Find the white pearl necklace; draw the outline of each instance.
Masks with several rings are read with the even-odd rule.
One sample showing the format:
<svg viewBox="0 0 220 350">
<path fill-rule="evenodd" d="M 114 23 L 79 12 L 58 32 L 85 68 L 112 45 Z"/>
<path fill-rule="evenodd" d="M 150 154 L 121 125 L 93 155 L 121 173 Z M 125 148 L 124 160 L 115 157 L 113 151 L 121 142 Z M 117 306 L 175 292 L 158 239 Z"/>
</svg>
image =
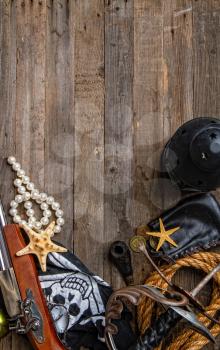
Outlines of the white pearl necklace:
<svg viewBox="0 0 220 350">
<path fill-rule="evenodd" d="M 25 171 L 21 169 L 21 165 L 16 161 L 15 157 L 8 157 L 8 162 L 12 167 L 13 170 L 17 173 L 17 177 L 14 181 L 14 185 L 17 189 L 17 193 L 14 199 L 15 200 L 11 200 L 9 213 L 13 218 L 14 223 L 20 223 L 27 224 L 30 228 L 34 228 L 40 230 L 43 226 L 47 226 L 49 223 L 49 219 L 52 215 L 53 210 L 56 218 L 56 224 L 54 232 L 58 234 L 61 230 L 61 227 L 64 225 L 63 212 L 60 208 L 60 204 L 54 200 L 53 196 L 49 196 L 45 193 L 41 193 L 37 190 L 32 182 L 30 182 L 30 178 L 25 175 Z M 43 212 L 43 217 L 39 220 L 36 219 L 34 210 L 32 207 L 32 201 L 38 204 Z M 18 213 L 18 206 L 24 202 L 24 207 L 28 220 L 23 220 Z"/>
</svg>

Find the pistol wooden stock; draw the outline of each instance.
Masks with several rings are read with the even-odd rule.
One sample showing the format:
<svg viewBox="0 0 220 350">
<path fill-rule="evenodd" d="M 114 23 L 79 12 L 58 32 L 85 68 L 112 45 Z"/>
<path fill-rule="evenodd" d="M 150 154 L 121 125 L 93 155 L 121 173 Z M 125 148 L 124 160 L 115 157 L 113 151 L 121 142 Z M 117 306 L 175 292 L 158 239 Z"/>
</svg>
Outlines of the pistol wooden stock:
<svg viewBox="0 0 220 350">
<path fill-rule="evenodd" d="M 5 238 L 7 243 L 12 262 L 16 277 L 19 287 L 22 300 L 26 299 L 26 290 L 31 289 L 35 301 L 42 316 L 43 320 L 43 332 L 44 340 L 42 343 L 38 343 L 33 335 L 32 330 L 27 334 L 31 343 L 36 350 L 64 350 L 65 348 L 60 341 L 55 331 L 53 323 L 47 307 L 46 301 L 42 291 L 38 277 L 38 275 L 33 256 L 29 255 L 18 257 L 16 255 L 17 252 L 22 249 L 26 246 L 25 242 L 18 226 L 11 224 L 4 227 Z"/>
</svg>

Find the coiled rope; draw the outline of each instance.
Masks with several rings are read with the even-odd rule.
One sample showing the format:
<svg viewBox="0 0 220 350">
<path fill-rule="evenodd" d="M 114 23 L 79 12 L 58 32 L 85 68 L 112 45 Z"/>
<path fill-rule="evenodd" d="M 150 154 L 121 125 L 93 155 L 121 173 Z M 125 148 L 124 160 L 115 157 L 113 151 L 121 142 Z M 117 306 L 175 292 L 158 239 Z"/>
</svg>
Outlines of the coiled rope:
<svg viewBox="0 0 220 350">
<path fill-rule="evenodd" d="M 208 273 L 220 263 L 220 254 L 211 252 L 203 252 L 194 254 L 191 256 L 180 259 L 173 265 L 163 266 L 161 269 L 166 277 L 171 280 L 178 270 L 183 267 L 192 267 L 198 270 L 201 270 Z M 204 345 L 208 344 L 209 340 L 191 329 L 188 329 L 181 333 L 165 350 L 197 350 L 202 349 Z M 150 299 L 143 299 L 138 308 L 138 327 L 142 335 L 149 326 L 150 326 L 153 313 L 153 309 L 156 303 Z M 213 290 L 210 304 L 205 308 L 208 314 L 214 317 L 217 311 L 220 310 L 220 272 L 214 276 Z M 167 288 L 167 284 L 156 271 L 146 280 L 146 284 L 160 287 L 165 289 Z M 199 313 L 198 318 L 206 327 L 209 327 L 212 322 L 203 315 Z M 210 329 L 213 336 L 216 337 L 220 334 L 220 325 L 214 324 Z M 157 349 L 157 350 L 161 349 L 161 344 Z"/>
</svg>

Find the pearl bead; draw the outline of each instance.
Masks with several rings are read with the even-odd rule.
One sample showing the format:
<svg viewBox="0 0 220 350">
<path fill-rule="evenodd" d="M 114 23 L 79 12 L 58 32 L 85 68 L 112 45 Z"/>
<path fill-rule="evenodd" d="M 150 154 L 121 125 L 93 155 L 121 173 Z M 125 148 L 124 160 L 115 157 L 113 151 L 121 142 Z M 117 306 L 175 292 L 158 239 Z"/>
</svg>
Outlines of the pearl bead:
<svg viewBox="0 0 220 350">
<path fill-rule="evenodd" d="M 27 216 L 32 217 L 34 214 L 34 210 L 32 209 L 28 209 L 26 212 Z"/>
<path fill-rule="evenodd" d="M 14 184 L 17 188 L 18 187 L 22 185 L 22 180 L 17 178 L 17 179 L 14 180 Z"/>
<path fill-rule="evenodd" d="M 52 215 L 52 209 L 55 211 L 55 215 L 57 218 L 56 225 L 53 232 L 59 233 L 61 230 L 61 226 L 63 226 L 65 222 L 63 218 L 63 210 L 60 209 L 60 203 L 56 202 L 53 196 L 49 196 L 43 192 L 39 193 L 39 192 L 35 187 L 33 182 L 31 182 L 29 176 L 25 175 L 25 171 L 22 169 L 20 164 L 16 161 L 15 157 L 8 157 L 8 162 L 12 167 L 15 172 L 17 172 L 17 177 L 19 177 L 14 180 L 14 184 L 17 189 L 18 193 L 13 201 L 11 201 L 10 206 L 9 214 L 13 217 L 13 221 L 16 223 L 28 224 L 30 228 L 34 227 L 39 230 L 44 226 L 48 225 L 50 220 L 49 219 Z M 32 206 L 31 198 L 36 203 L 40 205 L 40 207 L 43 212 L 43 217 L 38 222 L 34 215 L 35 212 Z M 26 210 L 26 214 L 28 217 L 27 221 L 22 219 L 18 212 L 17 208 L 21 202 L 24 202 L 24 207 Z M 49 208 L 50 205 L 53 208 Z"/>
<path fill-rule="evenodd" d="M 19 186 L 18 189 L 18 193 L 23 194 L 26 192 L 26 188 L 23 186 Z"/>
<path fill-rule="evenodd" d="M 61 231 L 61 227 L 58 225 L 57 224 L 54 228 L 54 232 L 56 233 L 60 233 Z"/>
<path fill-rule="evenodd" d="M 24 220 L 21 220 L 20 224 L 26 225 L 28 223 Z"/>
<path fill-rule="evenodd" d="M 24 170 L 23 169 L 19 169 L 17 172 L 17 176 L 22 178 L 25 174 Z"/>
<path fill-rule="evenodd" d="M 50 196 L 49 196 L 46 201 L 48 205 L 52 205 L 52 204 L 54 201 L 54 197 Z"/>
<path fill-rule="evenodd" d="M 13 216 L 17 215 L 17 209 L 13 208 L 9 210 L 9 213 L 12 217 Z"/>
<path fill-rule="evenodd" d="M 35 225 L 36 221 L 36 218 L 31 216 L 28 220 L 28 224 L 30 224 Z"/>
<path fill-rule="evenodd" d="M 22 178 L 22 180 L 24 184 L 28 184 L 30 182 L 30 178 L 29 177 L 24 175 Z"/>
<path fill-rule="evenodd" d="M 17 171 L 21 169 L 21 165 L 17 162 L 13 163 L 12 167 L 14 171 Z"/>
<path fill-rule="evenodd" d="M 34 199 L 37 199 L 39 196 L 39 191 L 35 189 L 35 191 L 34 189 L 31 193 L 31 197 Z"/>
<path fill-rule="evenodd" d="M 43 202 L 40 207 L 41 207 L 42 210 L 47 210 L 48 208 L 48 204 L 44 202 Z"/>
<path fill-rule="evenodd" d="M 43 216 L 46 217 L 50 217 L 52 214 L 53 213 L 49 210 L 44 210 L 43 212 Z"/>
<path fill-rule="evenodd" d="M 42 225 L 41 222 L 37 221 L 36 221 L 34 225 L 36 229 L 41 229 Z"/>
<path fill-rule="evenodd" d="M 54 210 L 58 210 L 60 208 L 60 204 L 58 202 L 54 202 L 52 203 L 52 207 Z"/>
<path fill-rule="evenodd" d="M 22 194 L 21 196 L 20 194 L 15 196 L 15 200 L 17 203 L 21 203 L 23 200 Z"/>
<path fill-rule="evenodd" d="M 11 207 L 13 208 L 17 208 L 18 207 L 18 203 L 14 200 L 12 200 L 10 204 Z"/>
<path fill-rule="evenodd" d="M 31 201 L 27 201 L 24 203 L 24 207 L 27 209 L 31 209 L 32 207 L 32 202 Z"/>
<path fill-rule="evenodd" d="M 31 198 L 31 194 L 29 192 L 25 192 L 23 195 L 23 201 L 27 201 Z"/>
<path fill-rule="evenodd" d="M 57 219 L 57 223 L 59 226 L 63 226 L 65 222 L 63 218 L 59 218 Z"/>
<path fill-rule="evenodd" d="M 27 189 L 31 191 L 34 190 L 34 186 L 35 187 L 33 183 L 31 182 L 30 181 L 27 185 Z"/>
<path fill-rule="evenodd" d="M 47 197 L 47 194 L 45 193 L 40 193 L 40 197 L 41 201 L 46 201 Z"/>
<path fill-rule="evenodd" d="M 16 158 L 12 156 L 11 155 L 8 159 L 8 163 L 11 165 L 15 163 L 16 162 Z"/>
<path fill-rule="evenodd" d="M 64 213 L 61 209 L 58 209 L 55 214 L 57 218 L 58 217 L 62 217 Z"/>
<path fill-rule="evenodd" d="M 41 221 L 42 225 L 46 226 L 47 224 L 48 226 L 49 220 L 47 217 L 43 217 L 42 219 L 41 217 L 40 223 Z"/>
<path fill-rule="evenodd" d="M 19 215 L 15 215 L 13 218 L 13 221 L 16 223 L 20 223 L 21 221 L 21 217 Z"/>
</svg>

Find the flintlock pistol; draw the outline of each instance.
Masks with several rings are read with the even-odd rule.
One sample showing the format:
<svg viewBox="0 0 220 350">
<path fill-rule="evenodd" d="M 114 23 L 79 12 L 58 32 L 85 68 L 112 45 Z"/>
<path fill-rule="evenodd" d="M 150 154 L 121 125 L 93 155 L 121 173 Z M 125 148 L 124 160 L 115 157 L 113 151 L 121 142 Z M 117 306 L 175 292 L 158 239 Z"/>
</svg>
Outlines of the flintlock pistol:
<svg viewBox="0 0 220 350">
<path fill-rule="evenodd" d="M 38 275 L 33 256 L 26 255 L 17 258 L 16 253 L 25 247 L 25 242 L 22 236 L 19 226 L 14 224 L 7 224 L 5 214 L 2 205 L 0 201 L 0 287 L 8 318 L 9 330 L 14 331 L 19 334 L 27 334 L 28 337 L 34 349 L 39 350 L 61 350 L 66 349 L 58 337 L 55 330 L 52 319 L 49 313 L 44 295 L 39 282 Z"/>
</svg>

